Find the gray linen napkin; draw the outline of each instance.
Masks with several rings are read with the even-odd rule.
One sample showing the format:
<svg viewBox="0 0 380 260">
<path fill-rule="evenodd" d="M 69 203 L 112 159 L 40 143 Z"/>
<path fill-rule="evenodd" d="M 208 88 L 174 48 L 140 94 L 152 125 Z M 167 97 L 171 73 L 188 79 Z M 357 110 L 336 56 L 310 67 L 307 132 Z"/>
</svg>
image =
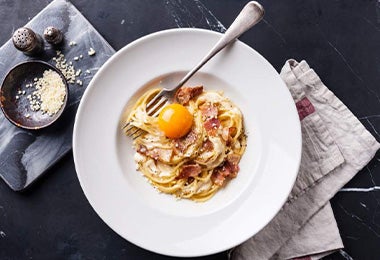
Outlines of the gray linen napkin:
<svg viewBox="0 0 380 260">
<path fill-rule="evenodd" d="M 287 60 L 280 74 L 289 89 L 296 104 L 301 122 L 303 143 L 301 165 L 297 179 L 292 191 L 286 203 L 280 211 L 268 225 L 256 235 L 234 249 L 230 255 L 233 260 L 248 259 L 289 259 L 303 257 L 302 259 L 319 259 L 343 247 L 339 232 L 329 201 L 347 182 L 373 158 L 380 145 L 351 112 L 322 82 L 316 73 L 309 66 L 306 61 L 298 62 L 294 60 Z"/>
</svg>

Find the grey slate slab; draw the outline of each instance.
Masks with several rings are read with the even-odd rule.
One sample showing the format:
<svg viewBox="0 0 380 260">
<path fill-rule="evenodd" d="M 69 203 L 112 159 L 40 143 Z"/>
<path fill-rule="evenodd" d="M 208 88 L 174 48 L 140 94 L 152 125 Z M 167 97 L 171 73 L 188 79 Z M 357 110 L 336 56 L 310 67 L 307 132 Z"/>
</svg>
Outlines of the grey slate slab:
<svg viewBox="0 0 380 260">
<path fill-rule="evenodd" d="M 66 110 L 60 119 L 50 127 L 40 130 L 25 130 L 12 125 L 0 112 L 0 176 L 13 190 L 18 191 L 26 188 L 71 149 L 72 143 L 72 131 L 77 108 L 85 89 L 97 71 L 106 60 L 114 54 L 114 50 L 86 19 L 69 1 L 61 0 L 56 0 L 51 3 L 25 25 L 41 35 L 47 26 L 53 26 L 61 30 L 65 36 L 65 40 L 60 47 L 56 47 L 45 43 L 45 51 L 40 57 L 29 57 L 16 50 L 10 40 L 0 48 L 0 79 L 3 80 L 7 72 L 17 63 L 33 59 L 40 59 L 56 65 L 52 58 L 56 56 L 56 51 L 60 49 L 69 63 L 71 60 L 76 70 L 82 69 L 82 73 L 78 77 L 83 83 L 82 87 L 78 84 L 69 84 L 69 98 Z M 89 56 L 87 52 L 92 48 L 97 52 L 94 56 Z M 76 41 L 76 46 L 69 46 L 69 41 Z M 74 57 L 78 57 L 82 54 L 82 58 L 75 62 Z M 87 69 L 91 73 L 85 73 Z"/>
</svg>

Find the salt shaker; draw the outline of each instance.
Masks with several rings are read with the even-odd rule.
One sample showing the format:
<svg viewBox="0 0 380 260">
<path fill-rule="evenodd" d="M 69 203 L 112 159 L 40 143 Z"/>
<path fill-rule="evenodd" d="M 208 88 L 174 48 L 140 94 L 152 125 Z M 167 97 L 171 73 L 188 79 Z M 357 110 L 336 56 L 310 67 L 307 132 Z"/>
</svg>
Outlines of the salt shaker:
<svg viewBox="0 0 380 260">
<path fill-rule="evenodd" d="M 44 46 L 42 37 L 29 28 L 25 27 L 21 27 L 15 31 L 12 38 L 14 46 L 25 54 L 30 56 L 37 55 L 42 52 Z"/>
<path fill-rule="evenodd" d="M 56 45 L 62 42 L 63 38 L 63 36 L 62 32 L 58 29 L 52 26 L 48 26 L 44 31 L 44 37 L 45 39 L 48 43 Z"/>
</svg>

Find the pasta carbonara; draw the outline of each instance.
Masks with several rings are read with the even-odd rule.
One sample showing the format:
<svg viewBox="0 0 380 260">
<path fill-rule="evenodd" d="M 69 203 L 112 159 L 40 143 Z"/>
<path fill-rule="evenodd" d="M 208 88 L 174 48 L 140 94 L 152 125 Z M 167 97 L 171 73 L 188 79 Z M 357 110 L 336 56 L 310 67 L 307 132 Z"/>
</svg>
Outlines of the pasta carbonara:
<svg viewBox="0 0 380 260">
<path fill-rule="evenodd" d="M 246 144 L 246 136 L 244 132 L 242 113 L 228 98 L 224 97 L 222 92 L 214 91 L 204 91 L 202 86 L 180 88 L 176 95 L 178 103 L 188 111 L 191 118 L 187 117 L 187 111 L 180 112 L 174 105 L 170 113 L 180 113 L 175 122 L 170 122 L 165 125 L 162 121 L 166 118 L 147 116 L 146 105 L 161 89 L 156 89 L 148 91 L 138 100 L 128 118 L 130 124 L 145 131 L 143 135 L 134 140 L 133 145 L 136 152 L 134 158 L 138 169 L 149 181 L 152 185 L 160 191 L 181 198 L 185 198 L 197 201 L 205 201 L 212 197 L 217 191 L 223 187 L 228 180 L 237 176 L 239 169 L 239 162 L 245 150 Z M 175 133 L 181 131 L 190 126 L 185 135 L 178 138 L 168 137 L 169 133 Z"/>
</svg>

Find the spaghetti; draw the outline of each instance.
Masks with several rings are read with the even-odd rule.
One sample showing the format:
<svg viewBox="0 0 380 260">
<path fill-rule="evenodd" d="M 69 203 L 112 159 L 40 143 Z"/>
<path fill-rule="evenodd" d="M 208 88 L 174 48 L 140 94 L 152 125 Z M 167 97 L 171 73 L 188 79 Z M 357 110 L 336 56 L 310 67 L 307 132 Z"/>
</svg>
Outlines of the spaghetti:
<svg viewBox="0 0 380 260">
<path fill-rule="evenodd" d="M 146 105 L 161 89 L 154 89 L 147 92 L 137 101 L 128 118 L 130 124 L 146 132 L 132 143 L 136 152 L 134 157 L 137 167 L 153 186 L 162 192 L 173 195 L 179 198 L 184 198 L 196 201 L 205 201 L 209 199 L 221 188 L 226 184 L 227 180 L 237 176 L 239 169 L 239 162 L 245 150 L 246 144 L 246 137 L 243 126 L 243 118 L 240 110 L 227 98 L 221 92 L 213 91 L 204 91 L 202 86 L 193 88 L 183 87 L 177 92 L 177 100 L 193 115 L 193 121 L 191 129 L 185 136 L 175 139 L 166 137 L 159 127 L 159 118 L 148 116 L 146 110 Z"/>
</svg>

